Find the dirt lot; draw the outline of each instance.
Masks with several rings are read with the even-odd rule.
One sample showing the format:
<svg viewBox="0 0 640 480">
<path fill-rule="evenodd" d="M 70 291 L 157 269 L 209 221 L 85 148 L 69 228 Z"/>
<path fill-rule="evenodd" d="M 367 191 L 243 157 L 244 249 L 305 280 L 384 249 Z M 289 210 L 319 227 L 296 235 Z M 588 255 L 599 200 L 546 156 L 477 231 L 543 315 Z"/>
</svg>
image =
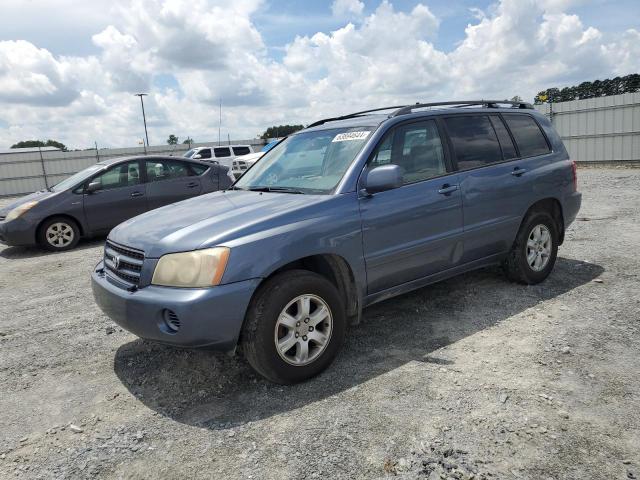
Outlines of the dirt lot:
<svg viewBox="0 0 640 480">
<path fill-rule="evenodd" d="M 88 273 L 101 256 L 102 240 L 84 242 L 78 250 L 62 254 L 46 254 L 34 249 L 0 247 L 0 429 L 0 477 L 51 478 L 392 478 L 620 479 L 640 477 L 640 169 L 580 169 L 579 182 L 585 198 L 579 220 L 571 227 L 552 276 L 540 286 L 528 287 L 508 283 L 497 269 L 480 270 L 366 309 L 364 323 L 352 329 L 342 354 L 327 372 L 308 383 L 288 388 L 272 385 L 255 376 L 243 360 L 205 351 L 188 351 L 147 343 L 118 328 L 93 305 Z"/>
</svg>

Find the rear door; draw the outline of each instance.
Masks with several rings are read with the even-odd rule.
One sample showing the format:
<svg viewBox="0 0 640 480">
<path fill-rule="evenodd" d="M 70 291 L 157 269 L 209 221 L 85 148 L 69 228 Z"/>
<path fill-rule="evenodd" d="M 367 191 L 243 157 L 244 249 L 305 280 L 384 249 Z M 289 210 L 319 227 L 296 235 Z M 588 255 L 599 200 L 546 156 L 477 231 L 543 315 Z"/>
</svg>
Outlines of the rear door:
<svg viewBox="0 0 640 480">
<path fill-rule="evenodd" d="M 226 146 L 227 147 L 213 147 L 213 156 L 215 159 L 215 161 L 221 165 L 228 167 L 231 171 L 233 156 L 230 147 Z"/>
<path fill-rule="evenodd" d="M 126 220 L 147 211 L 147 204 L 146 187 L 141 181 L 141 161 L 135 160 L 129 162 L 118 164 L 112 167 L 88 181 L 85 186 L 92 182 L 98 181 L 101 185 L 100 189 L 90 193 L 83 193 L 83 206 L 87 224 L 92 233 L 97 233 L 107 231 Z"/>
<path fill-rule="evenodd" d="M 463 224 L 461 197 L 458 188 L 458 176 L 451 169 L 446 156 L 446 151 L 436 120 L 425 120 L 399 125 L 386 134 L 369 161 L 367 168 L 393 163 L 402 167 L 404 184 L 399 188 L 359 198 L 363 230 L 363 247 L 367 271 L 368 294 L 372 294 L 449 269 L 458 263 L 457 251 L 461 249 Z"/>
<path fill-rule="evenodd" d="M 153 209 L 183 200 L 187 198 L 199 195 L 202 191 L 202 187 L 201 180 L 190 166 L 188 162 L 177 160 L 155 159 L 145 160 L 145 169 L 149 209 Z"/>
<path fill-rule="evenodd" d="M 464 215 L 464 253 L 462 259 L 463 264 L 505 252 L 510 248 L 524 213 L 530 205 L 533 187 L 530 161 L 520 155 L 511 135 L 500 114 L 479 114 L 457 115 L 443 118 L 450 139 L 455 162 L 459 173 Z"/>
</svg>

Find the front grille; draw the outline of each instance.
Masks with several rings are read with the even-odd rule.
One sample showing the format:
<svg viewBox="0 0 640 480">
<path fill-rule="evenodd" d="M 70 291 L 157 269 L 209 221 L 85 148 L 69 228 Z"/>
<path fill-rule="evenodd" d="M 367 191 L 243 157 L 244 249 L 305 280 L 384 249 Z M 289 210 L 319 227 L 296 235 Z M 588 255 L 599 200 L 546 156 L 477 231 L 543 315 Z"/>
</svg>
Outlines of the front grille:
<svg viewBox="0 0 640 480">
<path fill-rule="evenodd" d="M 144 256 L 144 252 L 119 245 L 107 240 L 104 253 L 104 260 L 105 270 L 108 276 L 118 280 L 122 283 L 137 287 L 140 283 L 140 277 Z"/>
<path fill-rule="evenodd" d="M 0 216 L 0 221 L 4 221 L 6 217 L 4 216 Z"/>
</svg>

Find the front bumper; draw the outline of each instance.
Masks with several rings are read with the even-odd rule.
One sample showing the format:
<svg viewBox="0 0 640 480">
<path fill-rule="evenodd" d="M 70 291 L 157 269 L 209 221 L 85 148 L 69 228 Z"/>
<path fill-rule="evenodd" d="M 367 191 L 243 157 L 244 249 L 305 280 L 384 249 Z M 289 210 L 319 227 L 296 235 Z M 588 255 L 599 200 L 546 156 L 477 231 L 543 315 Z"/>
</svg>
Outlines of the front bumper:
<svg viewBox="0 0 640 480">
<path fill-rule="evenodd" d="M 10 221 L 0 221 L 0 242 L 10 246 L 21 246 L 36 245 L 36 226 L 20 217 Z"/>
<path fill-rule="evenodd" d="M 113 284 L 103 272 L 103 262 L 99 262 L 92 274 L 92 288 L 95 300 L 104 313 L 121 326 L 139 337 L 173 345 L 191 347 L 209 347 L 223 351 L 232 351 L 236 346 L 250 300 L 261 279 L 254 279 L 208 288 L 175 288 L 150 285 L 131 292 Z M 167 327 L 167 320 L 177 318 L 180 324 L 177 331 Z M 175 317 L 168 317 L 170 311 Z"/>
</svg>

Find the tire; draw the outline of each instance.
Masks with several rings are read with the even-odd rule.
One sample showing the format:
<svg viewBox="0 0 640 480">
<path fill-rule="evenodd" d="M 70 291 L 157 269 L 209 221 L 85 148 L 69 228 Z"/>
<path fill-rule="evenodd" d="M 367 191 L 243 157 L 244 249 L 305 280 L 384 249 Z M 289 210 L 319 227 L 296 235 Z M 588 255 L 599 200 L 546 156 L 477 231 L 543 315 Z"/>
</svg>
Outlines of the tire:
<svg viewBox="0 0 640 480">
<path fill-rule="evenodd" d="M 510 252 L 503 263 L 503 269 L 507 277 L 512 281 L 530 285 L 539 283 L 546 279 L 553 269 L 556 260 L 559 241 L 558 225 L 552 215 L 545 211 L 533 211 L 526 216 L 522 223 Z M 549 244 L 544 241 L 546 237 L 545 233 L 548 233 Z"/>
<path fill-rule="evenodd" d="M 70 250 L 76 247 L 80 238 L 80 231 L 76 222 L 68 217 L 53 217 L 44 221 L 38 230 L 37 239 L 40 246 L 45 249 L 51 251 L 65 251 Z"/>
<path fill-rule="evenodd" d="M 328 367 L 334 359 L 344 340 L 346 328 L 346 314 L 342 299 L 336 287 L 325 278 L 315 273 L 302 270 L 291 270 L 276 275 L 267 281 L 256 293 L 250 305 L 241 338 L 241 343 L 245 358 L 256 371 L 270 381 L 281 384 L 293 384 L 312 378 Z M 308 363 L 304 363 L 305 344 Z M 309 298 L 306 309 L 309 313 L 305 313 L 305 298 Z M 328 315 L 322 308 L 328 309 Z M 290 345 L 290 350 L 284 350 Z"/>
</svg>

